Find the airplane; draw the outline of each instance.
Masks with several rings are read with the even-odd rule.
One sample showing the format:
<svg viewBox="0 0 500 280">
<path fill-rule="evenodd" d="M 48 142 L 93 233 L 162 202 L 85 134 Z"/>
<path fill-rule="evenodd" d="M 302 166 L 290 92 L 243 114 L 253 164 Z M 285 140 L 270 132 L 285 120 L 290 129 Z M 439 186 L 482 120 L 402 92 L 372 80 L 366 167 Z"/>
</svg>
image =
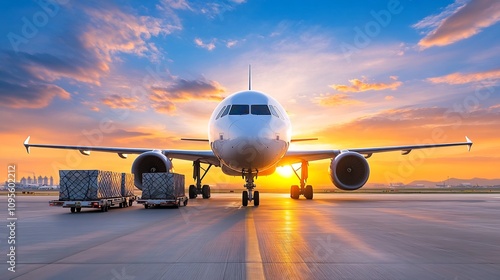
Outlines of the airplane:
<svg viewBox="0 0 500 280">
<path fill-rule="evenodd" d="M 81 154 L 88 156 L 91 151 L 117 153 L 120 158 L 127 158 L 128 154 L 139 154 L 132 164 L 132 172 L 135 176 L 135 186 L 142 190 L 142 173 L 171 172 L 173 167 L 172 159 L 193 161 L 193 177 L 196 185 L 189 185 L 189 199 L 195 199 L 199 193 L 205 200 L 211 197 L 210 186 L 201 184 L 203 179 L 212 166 L 219 167 L 225 175 L 240 176 L 245 180 L 244 188 L 247 190 L 242 191 L 242 205 L 247 206 L 250 201 L 257 207 L 260 203 L 260 195 L 254 182 L 258 176 L 265 176 L 273 174 L 277 167 L 301 163 L 300 167 L 293 170 L 300 184 L 291 186 L 290 195 L 292 199 L 298 199 L 302 195 L 307 199 L 313 199 L 313 186 L 307 185 L 308 173 L 308 163 L 312 161 L 330 159 L 329 175 L 332 182 L 338 189 L 352 191 L 363 187 L 369 178 L 370 170 L 367 159 L 374 153 L 400 151 L 402 155 L 408 155 L 412 150 L 419 149 L 467 145 L 469 152 L 473 143 L 467 136 L 465 142 L 443 143 L 365 148 L 322 150 L 288 150 L 292 142 L 316 140 L 318 138 L 292 138 L 292 126 L 286 111 L 280 103 L 268 94 L 253 90 L 251 86 L 251 72 L 249 68 L 249 85 L 248 90 L 233 93 L 220 102 L 214 110 L 209 120 L 208 139 L 188 138 L 181 138 L 182 140 L 207 142 L 211 150 L 184 150 L 114 147 L 57 145 L 45 144 L 29 144 L 30 136 L 25 140 L 24 145 L 29 155 L 31 147 L 79 150 Z M 200 165 L 207 163 L 208 167 L 204 168 Z"/>
</svg>

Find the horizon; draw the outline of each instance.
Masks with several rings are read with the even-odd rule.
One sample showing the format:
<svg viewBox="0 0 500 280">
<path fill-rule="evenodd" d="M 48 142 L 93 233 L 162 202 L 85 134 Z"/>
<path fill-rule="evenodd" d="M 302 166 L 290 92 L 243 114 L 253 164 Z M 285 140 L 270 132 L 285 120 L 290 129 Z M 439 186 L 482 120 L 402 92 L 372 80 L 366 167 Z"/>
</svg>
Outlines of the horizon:
<svg viewBox="0 0 500 280">
<path fill-rule="evenodd" d="M 499 166 L 500 96 L 498 92 L 500 76 L 499 23 L 500 2 L 491 0 L 419 1 L 367 1 L 362 4 L 318 1 L 314 6 L 295 1 L 229 0 L 204 1 L 166 0 L 143 3 L 139 1 L 78 2 L 62 1 L 54 2 L 2 2 L 2 15 L 6 22 L 0 29 L 6 40 L 1 40 L 0 93 L 0 135 L 2 140 L 1 165 L 18 164 L 17 178 L 34 173 L 58 178 L 58 169 L 98 169 L 130 173 L 134 155 L 123 161 L 115 154 L 92 152 L 88 158 L 77 151 L 34 149 L 27 155 L 22 143 L 30 135 L 32 143 L 134 147 L 149 147 L 159 149 L 209 149 L 208 145 L 184 141 L 179 138 L 206 138 L 209 116 L 220 101 L 229 95 L 248 87 L 248 65 L 252 64 L 252 88 L 272 96 L 282 104 L 290 116 L 294 138 L 318 137 L 319 140 L 292 144 L 292 149 L 337 149 L 463 141 L 466 135 L 475 143 L 469 153 L 465 147 L 416 150 L 405 156 L 397 152 L 377 154 L 368 159 L 371 173 L 367 185 L 372 184 L 421 180 L 442 181 L 449 177 L 497 179 Z M 329 160 L 310 162 L 309 184 L 316 186 L 332 185 L 328 173 Z M 299 182 L 291 172 L 285 171 L 267 177 L 258 177 L 256 186 L 279 186 L 286 189 Z M 240 177 L 225 176 L 219 169 L 210 169 L 205 183 L 243 184 Z M 186 185 L 190 184 L 192 162 L 173 160 L 175 171 L 186 175 Z M 6 171 L 0 174 L 2 182 L 8 177 Z"/>
</svg>

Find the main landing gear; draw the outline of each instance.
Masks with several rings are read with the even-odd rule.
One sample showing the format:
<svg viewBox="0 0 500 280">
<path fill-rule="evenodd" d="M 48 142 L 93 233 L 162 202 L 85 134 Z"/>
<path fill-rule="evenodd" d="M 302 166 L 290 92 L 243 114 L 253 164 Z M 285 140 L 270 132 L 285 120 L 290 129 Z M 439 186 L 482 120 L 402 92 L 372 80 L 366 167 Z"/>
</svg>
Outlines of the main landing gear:
<svg viewBox="0 0 500 280">
<path fill-rule="evenodd" d="M 313 199 L 313 187 L 310 185 L 306 185 L 307 180 L 308 176 L 308 162 L 303 160 L 300 167 L 296 170 L 292 165 L 292 169 L 298 178 L 300 182 L 300 187 L 297 185 L 292 185 L 291 188 L 290 193 L 290 197 L 293 199 L 298 199 L 302 194 L 307 199 Z M 300 175 L 296 172 L 300 169 L 301 173 Z"/>
<path fill-rule="evenodd" d="M 196 185 L 190 185 L 189 188 L 189 198 L 192 199 L 197 198 L 198 194 L 202 194 L 203 199 L 207 199 L 211 197 L 211 193 L 210 186 L 208 185 L 203 185 L 202 187 L 202 181 L 205 176 L 209 170 L 211 168 L 212 164 L 208 164 L 210 165 L 205 169 L 201 167 L 201 163 L 199 160 L 193 162 L 193 177 L 196 181 Z M 204 170 L 203 175 L 201 175 L 201 170 Z"/>
<path fill-rule="evenodd" d="M 247 190 L 242 192 L 242 205 L 244 206 L 248 206 L 248 202 L 253 200 L 254 206 L 259 206 L 260 202 L 260 200 L 259 191 L 253 191 L 253 190 L 256 186 L 254 183 L 254 178 L 255 174 L 248 172 L 246 174 L 244 171 L 242 176 L 246 179 L 246 183 L 244 186 Z"/>
</svg>

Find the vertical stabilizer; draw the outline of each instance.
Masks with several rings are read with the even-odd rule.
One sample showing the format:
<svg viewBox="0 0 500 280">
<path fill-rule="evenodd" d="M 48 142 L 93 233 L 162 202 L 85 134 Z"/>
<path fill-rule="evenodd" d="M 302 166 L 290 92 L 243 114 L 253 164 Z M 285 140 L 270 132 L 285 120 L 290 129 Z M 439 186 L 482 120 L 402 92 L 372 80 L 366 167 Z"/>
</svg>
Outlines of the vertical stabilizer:
<svg viewBox="0 0 500 280">
<path fill-rule="evenodd" d="M 251 83 L 252 80 L 251 77 L 251 66 L 249 63 L 249 90 L 251 90 L 252 81 Z"/>
</svg>

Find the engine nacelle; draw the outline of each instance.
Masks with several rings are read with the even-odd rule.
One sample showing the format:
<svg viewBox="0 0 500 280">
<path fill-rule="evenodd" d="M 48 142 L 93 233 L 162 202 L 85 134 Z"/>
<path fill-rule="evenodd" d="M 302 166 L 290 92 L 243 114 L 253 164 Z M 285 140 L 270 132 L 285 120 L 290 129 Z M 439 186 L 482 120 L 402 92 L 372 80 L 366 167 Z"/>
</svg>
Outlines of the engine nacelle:
<svg viewBox="0 0 500 280">
<path fill-rule="evenodd" d="M 132 172 L 134 175 L 134 182 L 136 187 L 142 190 L 142 173 L 151 173 L 170 172 L 173 167 L 172 162 L 166 156 L 161 153 L 161 151 L 156 150 L 152 151 L 143 153 L 136 158 L 132 165 Z"/>
<path fill-rule="evenodd" d="M 364 156 L 358 153 L 354 152 L 343 152 L 332 160 L 329 170 L 331 180 L 337 188 L 344 190 L 356 190 L 362 187 L 368 180 L 370 171 L 368 163 Z"/>
</svg>

